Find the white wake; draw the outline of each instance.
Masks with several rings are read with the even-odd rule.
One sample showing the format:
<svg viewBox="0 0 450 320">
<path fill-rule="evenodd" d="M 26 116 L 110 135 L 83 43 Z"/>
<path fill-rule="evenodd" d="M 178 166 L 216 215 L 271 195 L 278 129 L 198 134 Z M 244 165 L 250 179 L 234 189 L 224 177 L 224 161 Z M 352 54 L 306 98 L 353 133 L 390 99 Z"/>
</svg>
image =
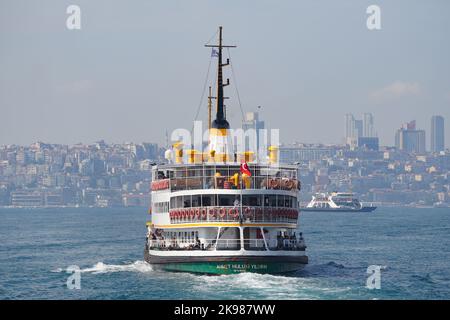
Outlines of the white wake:
<svg viewBox="0 0 450 320">
<path fill-rule="evenodd" d="M 118 265 L 110 264 L 106 264 L 102 262 L 97 263 L 91 267 L 85 268 L 81 268 L 79 272 L 85 273 L 100 274 L 104 273 L 125 272 L 137 272 L 144 273 L 148 272 L 153 271 L 151 265 L 144 261 L 139 260 L 129 264 Z M 64 272 L 68 270 L 66 269 L 58 268 L 51 272 Z"/>
</svg>

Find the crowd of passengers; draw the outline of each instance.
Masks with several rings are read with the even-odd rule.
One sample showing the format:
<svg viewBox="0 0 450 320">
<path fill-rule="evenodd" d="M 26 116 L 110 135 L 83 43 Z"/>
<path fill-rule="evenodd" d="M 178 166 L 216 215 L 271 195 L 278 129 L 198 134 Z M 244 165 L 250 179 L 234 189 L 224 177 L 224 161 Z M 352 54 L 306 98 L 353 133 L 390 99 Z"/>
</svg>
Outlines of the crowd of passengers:
<svg viewBox="0 0 450 320">
<path fill-rule="evenodd" d="M 284 249 L 282 250 L 291 249 L 295 249 L 299 247 L 303 247 L 304 240 L 303 237 L 302 232 L 300 232 L 298 237 L 297 237 L 295 232 L 292 234 L 287 234 L 280 232 L 278 232 L 277 237 L 277 249 Z"/>
<path fill-rule="evenodd" d="M 165 250 L 208 250 L 204 243 L 203 244 L 197 236 L 194 242 L 186 246 L 180 246 L 176 238 L 167 239 L 163 236 L 158 236 L 154 233 L 151 233 L 150 238 L 148 235 L 146 240 L 147 244 L 154 243 L 154 245 L 149 245 L 149 247 L 154 247 Z M 298 238 L 295 233 L 290 235 L 279 232 L 277 236 L 277 244 L 276 249 L 287 250 L 292 250 L 304 247 L 304 241 L 301 231 Z M 271 250 L 275 249 L 275 248 L 270 247 Z M 152 242 L 148 241 L 151 240 Z"/>
</svg>

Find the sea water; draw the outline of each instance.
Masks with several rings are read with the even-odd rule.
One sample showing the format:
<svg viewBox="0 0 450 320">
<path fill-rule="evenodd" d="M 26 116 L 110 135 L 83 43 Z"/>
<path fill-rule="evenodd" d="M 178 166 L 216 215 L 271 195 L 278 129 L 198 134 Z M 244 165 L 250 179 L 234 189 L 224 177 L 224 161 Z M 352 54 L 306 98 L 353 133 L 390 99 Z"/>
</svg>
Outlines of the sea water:
<svg viewBox="0 0 450 320">
<path fill-rule="evenodd" d="M 0 299 L 450 299 L 450 209 L 406 208 L 379 208 L 372 213 L 324 213 L 306 212 L 301 214 L 301 230 L 306 240 L 309 263 L 303 270 L 289 276 L 252 274 L 248 273 L 233 275 L 213 276 L 157 271 L 142 260 L 146 233 L 145 224 L 148 217 L 146 208 L 53 208 L 49 209 L 0 209 Z M 368 266 L 380 266 L 379 289 L 368 289 L 367 284 Z M 80 289 L 69 289 L 66 282 L 71 275 L 66 268 L 74 265 L 80 268 Z"/>
</svg>

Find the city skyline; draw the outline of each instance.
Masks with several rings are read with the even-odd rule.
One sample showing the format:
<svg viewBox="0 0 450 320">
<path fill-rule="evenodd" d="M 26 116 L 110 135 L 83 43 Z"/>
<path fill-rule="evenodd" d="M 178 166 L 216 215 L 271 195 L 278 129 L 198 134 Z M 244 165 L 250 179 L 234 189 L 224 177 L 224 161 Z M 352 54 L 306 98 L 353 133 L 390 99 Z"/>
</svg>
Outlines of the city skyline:
<svg viewBox="0 0 450 320">
<path fill-rule="evenodd" d="M 336 143 L 301 141 L 296 139 L 289 141 L 279 141 L 283 145 L 288 145 L 294 143 L 325 145 L 347 145 L 351 147 L 358 147 L 358 138 L 377 138 L 377 144 L 381 147 L 399 147 L 399 143 L 397 137 L 399 130 L 408 129 L 412 125 L 416 129 L 416 120 L 412 120 L 408 122 L 404 122 L 393 131 L 394 141 L 393 145 L 378 143 L 378 135 L 375 128 L 373 114 L 369 113 L 364 113 L 361 120 L 356 119 L 353 114 L 345 114 L 345 133 L 340 142 Z M 423 143 L 424 147 L 421 147 L 422 153 L 427 152 L 437 152 L 447 150 L 445 135 L 445 118 L 440 115 L 432 115 L 430 130 L 419 129 L 424 132 Z M 103 138 L 90 141 L 81 141 L 72 144 L 66 143 L 56 143 L 52 141 L 46 141 L 36 140 L 29 144 L 20 144 L 16 143 L 4 144 L 0 144 L 0 146 L 16 145 L 19 146 L 31 146 L 37 143 L 45 143 L 57 145 L 65 145 L 69 146 L 82 145 L 93 145 L 106 142 L 113 144 L 127 144 L 131 145 L 151 143 L 157 143 L 164 148 L 171 145 L 174 141 L 167 140 L 161 143 L 148 139 L 144 141 L 107 141 Z M 266 119 L 260 119 L 258 112 L 246 112 L 245 119 L 242 123 L 243 130 L 252 129 L 257 130 L 265 128 Z M 433 141 L 435 141 L 436 146 L 433 146 Z M 430 137 L 428 145 L 427 137 Z M 248 140 L 245 144 L 249 145 Z"/>
<path fill-rule="evenodd" d="M 17 1 L 2 1 L 0 13 L 0 40 L 4 49 L 0 55 L 0 106 L 3 120 L 0 127 L 0 144 L 16 144 L 28 145 L 36 141 L 68 144 L 92 142 L 103 139 L 107 141 L 154 141 L 164 145 L 166 130 L 191 127 L 199 101 L 210 52 L 203 47 L 220 23 L 224 26 L 225 40 L 238 45 L 231 60 L 237 75 L 237 83 L 244 111 L 259 111 L 268 126 L 281 129 L 281 140 L 333 144 L 342 142 L 342 118 L 345 113 L 363 114 L 372 113 L 378 124 L 377 130 L 381 145 L 394 145 L 394 134 L 400 122 L 416 119 L 418 126 L 430 132 L 430 117 L 437 113 L 450 120 L 450 46 L 446 40 L 450 22 L 446 16 L 450 3 L 437 4 L 401 1 L 395 5 L 381 0 L 382 30 L 368 31 L 365 24 L 368 1 L 317 4 L 288 1 L 274 7 L 267 1 L 252 3 L 231 2 L 226 4 L 202 2 L 191 4 L 179 3 L 174 11 L 174 2 L 136 1 L 131 5 L 113 1 L 106 3 L 81 0 L 77 2 L 82 11 L 82 30 L 68 31 L 65 25 L 67 6 L 72 2 L 47 0 L 36 3 Z M 232 85 L 226 89 L 229 100 L 229 119 L 233 127 L 241 126 L 241 115 L 233 80 Z M 206 119 L 206 99 L 199 114 Z M 450 142 L 450 130 L 445 130 L 445 140 Z M 252 25 L 247 24 L 249 14 L 252 18 Z"/>
</svg>

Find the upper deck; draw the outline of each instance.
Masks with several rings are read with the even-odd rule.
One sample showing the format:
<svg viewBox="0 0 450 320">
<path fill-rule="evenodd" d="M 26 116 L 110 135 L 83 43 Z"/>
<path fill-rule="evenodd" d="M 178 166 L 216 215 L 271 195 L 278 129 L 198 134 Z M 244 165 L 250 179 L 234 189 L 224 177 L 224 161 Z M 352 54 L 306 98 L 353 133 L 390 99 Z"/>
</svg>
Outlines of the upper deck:
<svg viewBox="0 0 450 320">
<path fill-rule="evenodd" d="M 279 190 L 290 191 L 297 194 L 300 189 L 300 184 L 297 173 L 297 166 L 293 165 L 283 165 L 279 166 L 256 164 L 248 164 L 251 176 L 242 177 L 239 163 L 224 164 L 208 163 L 200 164 L 173 164 L 155 165 L 152 170 L 152 192 L 158 192 L 163 190 L 172 192 L 190 190 L 204 190 L 208 189 L 235 190 Z"/>
</svg>

